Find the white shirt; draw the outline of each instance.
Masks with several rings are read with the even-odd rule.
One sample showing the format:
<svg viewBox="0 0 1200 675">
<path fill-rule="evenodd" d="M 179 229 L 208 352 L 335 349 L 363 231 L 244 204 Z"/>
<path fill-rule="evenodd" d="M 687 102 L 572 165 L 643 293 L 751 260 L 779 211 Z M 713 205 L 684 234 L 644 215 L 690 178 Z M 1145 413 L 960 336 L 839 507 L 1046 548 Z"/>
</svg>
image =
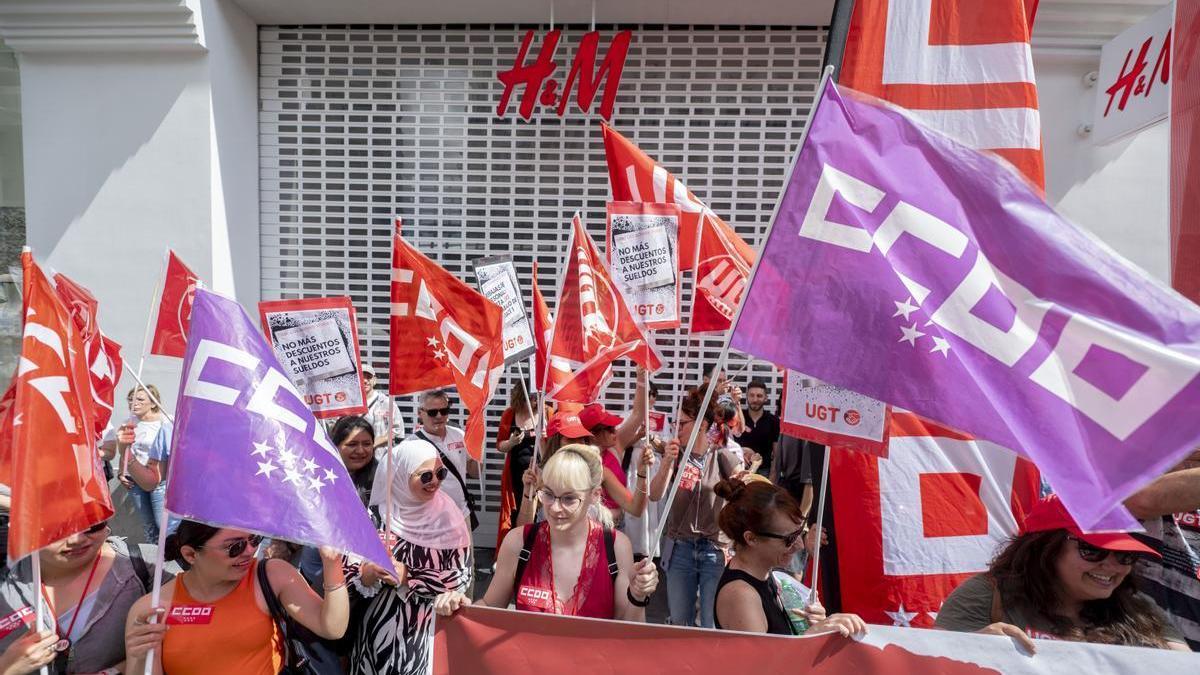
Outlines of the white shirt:
<svg viewBox="0 0 1200 675">
<path fill-rule="evenodd" d="M 134 424 L 134 441 L 129 450 L 134 458 L 143 465 L 148 465 L 150 448 L 163 425 L 163 418 L 152 421 L 139 420 L 136 416 L 130 416 L 122 424 Z M 119 427 L 110 427 L 102 438 L 102 443 L 116 442 L 116 437 Z"/>
<path fill-rule="evenodd" d="M 372 424 L 376 443 L 387 442 L 389 405 L 391 409 L 392 419 L 392 435 L 397 438 L 403 438 L 405 434 L 404 420 L 398 407 L 390 397 L 378 391 L 373 390 L 367 400 L 368 412 L 363 416 Z"/>
<path fill-rule="evenodd" d="M 444 439 L 419 427 L 417 429 L 425 438 L 434 444 L 454 465 L 463 481 L 470 481 L 467 472 L 467 464 L 469 457 L 465 443 L 465 435 L 462 429 L 448 425 L 444 428 L 446 432 Z M 461 509 L 465 517 L 469 517 L 470 510 L 467 504 L 463 487 L 452 474 L 447 476 L 441 487 L 442 491 L 449 496 Z M 416 432 L 410 437 L 417 437 Z"/>
<path fill-rule="evenodd" d="M 652 538 L 659 521 L 661 506 L 665 501 L 650 501 L 647 497 L 645 514 L 640 517 L 626 513 L 622 529 L 630 540 L 635 554 L 650 555 L 647 535 Z M 645 441 L 639 441 L 635 446 L 627 473 L 627 484 L 632 495 L 638 488 L 639 480 L 636 475 L 639 470 L 639 462 Z M 661 454 L 655 453 L 653 462 L 647 472 L 647 487 L 654 478 L 663 465 Z M 648 534 L 644 528 L 649 528 Z M 649 522 L 644 524 L 645 519 Z"/>
</svg>

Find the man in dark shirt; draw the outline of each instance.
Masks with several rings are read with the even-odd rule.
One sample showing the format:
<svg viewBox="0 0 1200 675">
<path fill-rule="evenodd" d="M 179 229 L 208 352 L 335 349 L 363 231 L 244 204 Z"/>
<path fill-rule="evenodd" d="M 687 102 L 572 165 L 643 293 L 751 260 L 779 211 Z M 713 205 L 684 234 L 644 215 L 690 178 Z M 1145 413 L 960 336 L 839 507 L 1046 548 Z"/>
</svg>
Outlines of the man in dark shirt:
<svg viewBox="0 0 1200 675">
<path fill-rule="evenodd" d="M 780 433 L 780 422 L 777 416 L 765 410 L 765 404 L 767 400 L 767 387 L 763 381 L 755 379 L 748 384 L 746 397 L 748 409 L 743 413 L 745 431 L 735 439 L 744 448 L 748 448 L 762 457 L 762 462 L 757 472 L 764 476 L 769 476 Z"/>
</svg>

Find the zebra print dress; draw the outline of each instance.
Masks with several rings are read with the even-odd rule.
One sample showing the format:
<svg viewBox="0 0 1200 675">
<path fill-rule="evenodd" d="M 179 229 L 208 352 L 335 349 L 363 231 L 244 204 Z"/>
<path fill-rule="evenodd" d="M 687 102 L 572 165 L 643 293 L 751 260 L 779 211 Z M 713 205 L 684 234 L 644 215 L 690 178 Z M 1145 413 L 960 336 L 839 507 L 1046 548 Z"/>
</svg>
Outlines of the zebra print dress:
<svg viewBox="0 0 1200 675">
<path fill-rule="evenodd" d="M 373 597 L 359 626 L 350 659 L 351 673 L 355 675 L 423 675 L 430 672 L 432 653 L 433 600 L 442 593 L 452 591 L 467 592 L 472 572 L 467 549 L 430 549 L 401 540 L 393 551 L 393 557 L 407 567 L 408 583 L 397 588 L 386 587 Z"/>
</svg>

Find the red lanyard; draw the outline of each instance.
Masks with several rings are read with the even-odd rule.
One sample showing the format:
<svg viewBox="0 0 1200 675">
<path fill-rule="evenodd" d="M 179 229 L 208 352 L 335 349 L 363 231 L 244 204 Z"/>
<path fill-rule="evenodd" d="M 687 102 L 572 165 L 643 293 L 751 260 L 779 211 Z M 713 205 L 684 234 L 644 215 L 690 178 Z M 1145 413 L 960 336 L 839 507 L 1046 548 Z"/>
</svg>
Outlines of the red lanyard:
<svg viewBox="0 0 1200 675">
<path fill-rule="evenodd" d="M 60 632 L 60 626 L 57 613 L 53 605 L 45 591 L 45 586 L 43 583 L 41 591 L 55 619 L 55 628 L 61 639 L 69 640 L 74 628 L 75 623 L 82 611 L 83 604 L 87 597 L 87 592 L 91 585 L 98 567 L 100 561 L 102 557 L 102 553 L 98 553 L 90 572 L 82 592 L 74 614 L 69 625 L 65 635 Z"/>
</svg>

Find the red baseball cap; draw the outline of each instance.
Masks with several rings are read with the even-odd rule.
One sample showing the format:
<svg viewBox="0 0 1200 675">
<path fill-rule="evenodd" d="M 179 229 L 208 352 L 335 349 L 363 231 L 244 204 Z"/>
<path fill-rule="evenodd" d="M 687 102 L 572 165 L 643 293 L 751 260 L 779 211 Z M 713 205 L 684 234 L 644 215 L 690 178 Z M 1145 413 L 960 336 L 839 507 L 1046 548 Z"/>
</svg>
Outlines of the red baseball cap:
<svg viewBox="0 0 1200 675">
<path fill-rule="evenodd" d="M 1062 529 L 1081 540 L 1095 547 L 1107 550 L 1142 553 L 1162 558 L 1158 552 L 1124 532 L 1101 532 L 1085 533 L 1078 526 L 1057 495 L 1052 495 L 1037 502 L 1027 515 L 1022 527 L 1022 533 L 1042 532 Z"/>
<path fill-rule="evenodd" d="M 597 403 L 592 403 L 584 407 L 579 414 L 579 420 L 583 427 L 590 432 L 599 426 L 604 426 L 617 427 L 623 422 L 622 418 L 605 410 L 603 406 Z"/>
<path fill-rule="evenodd" d="M 565 437 L 575 439 L 587 437 L 591 434 L 580 422 L 580 415 L 574 412 L 565 410 L 561 410 L 552 416 L 546 427 L 545 432 L 547 438 L 559 433 Z"/>
</svg>

